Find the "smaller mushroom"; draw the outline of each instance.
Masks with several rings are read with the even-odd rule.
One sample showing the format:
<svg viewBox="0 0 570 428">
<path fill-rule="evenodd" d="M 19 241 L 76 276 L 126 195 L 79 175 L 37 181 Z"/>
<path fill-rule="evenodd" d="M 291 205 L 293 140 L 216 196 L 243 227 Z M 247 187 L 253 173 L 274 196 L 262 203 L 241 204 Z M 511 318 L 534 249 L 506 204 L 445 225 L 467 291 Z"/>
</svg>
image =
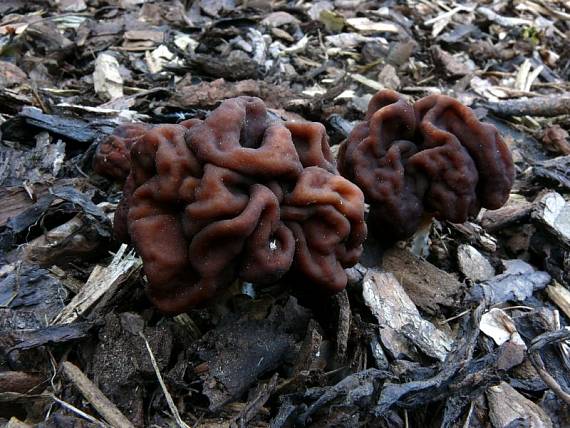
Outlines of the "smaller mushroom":
<svg viewBox="0 0 570 428">
<path fill-rule="evenodd" d="M 508 198 L 514 179 L 514 168 L 510 151 L 494 126 L 480 122 L 470 108 L 448 96 L 432 95 L 411 104 L 401 95 L 394 91 L 382 90 L 371 98 L 365 120 L 355 127 L 341 147 L 339 154 L 339 169 L 342 175 L 356 183 L 363 191 L 370 206 L 369 227 L 373 234 L 383 241 L 394 241 L 412 236 L 426 218 L 434 218 L 459 223 L 477 215 L 481 208 L 496 209 L 502 206 Z"/>
</svg>

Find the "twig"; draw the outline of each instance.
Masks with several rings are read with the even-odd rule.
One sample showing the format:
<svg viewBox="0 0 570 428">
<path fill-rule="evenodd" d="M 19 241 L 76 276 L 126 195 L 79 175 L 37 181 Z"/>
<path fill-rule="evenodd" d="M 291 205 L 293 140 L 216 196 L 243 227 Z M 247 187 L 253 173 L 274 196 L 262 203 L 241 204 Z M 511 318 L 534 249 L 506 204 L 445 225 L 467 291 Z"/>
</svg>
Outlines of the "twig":
<svg viewBox="0 0 570 428">
<path fill-rule="evenodd" d="M 444 325 L 452 321 L 461 317 L 462 317 L 470 312 L 470 310 L 468 309 L 456 315 L 438 322 L 437 324 L 440 325 Z"/>
<path fill-rule="evenodd" d="M 62 365 L 63 371 L 66 376 L 82 394 L 85 398 L 110 425 L 114 427 L 129 428 L 135 428 L 132 424 L 118 409 L 101 391 L 79 368 L 66 360 Z"/>
<path fill-rule="evenodd" d="M 191 428 L 182 419 L 174 402 L 170 394 L 167 389 L 160 372 L 160 370 L 148 341 L 142 332 L 139 332 L 139 334 L 144 341 L 150 357 L 152 365 L 154 369 L 166 399 L 168 405 L 173 415 L 178 426 L 182 428 Z"/>
<path fill-rule="evenodd" d="M 523 116 L 528 115 L 533 116 L 552 117 L 570 114 L 570 95 L 567 93 L 561 95 L 537 97 L 531 99 L 509 100 L 505 100 L 498 102 L 486 102 L 481 105 L 496 114 L 502 116 Z"/>
<path fill-rule="evenodd" d="M 66 409 L 91 422 L 92 423 L 97 424 L 104 427 L 109 426 L 90 415 L 86 413 L 74 406 L 60 399 L 54 395 L 50 397 L 56 402 Z"/>
<path fill-rule="evenodd" d="M 570 328 L 564 328 L 556 331 L 544 333 L 534 338 L 531 343 L 528 350 L 529 358 L 541 378 L 544 382 L 557 396 L 568 404 L 570 404 L 570 394 L 563 390 L 559 384 L 550 374 L 547 370 L 541 357 L 539 351 L 546 346 L 556 342 L 570 339 Z"/>
<path fill-rule="evenodd" d="M 491 21 L 495 22 L 501 26 L 506 27 L 513 27 L 525 25 L 529 26 L 533 24 L 531 20 L 512 17 L 508 17 L 504 16 L 498 14 L 492 10 L 486 7 L 478 7 L 477 11 Z"/>
</svg>

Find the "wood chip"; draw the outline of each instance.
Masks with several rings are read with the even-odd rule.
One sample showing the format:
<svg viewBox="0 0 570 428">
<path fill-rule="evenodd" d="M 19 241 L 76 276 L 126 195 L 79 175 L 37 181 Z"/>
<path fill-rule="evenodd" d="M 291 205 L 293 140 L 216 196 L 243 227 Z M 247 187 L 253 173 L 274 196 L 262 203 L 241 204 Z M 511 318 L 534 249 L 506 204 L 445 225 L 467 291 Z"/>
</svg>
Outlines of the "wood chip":
<svg viewBox="0 0 570 428">
<path fill-rule="evenodd" d="M 95 62 L 95 69 L 93 74 L 94 88 L 96 93 L 106 99 L 116 99 L 123 96 L 123 79 L 120 74 L 118 61 L 115 57 L 107 53 L 100 53 Z"/>
<path fill-rule="evenodd" d="M 62 311 L 54 320 L 52 324 L 67 324 L 72 322 L 84 314 L 106 293 L 112 293 L 134 273 L 142 267 L 142 261 L 131 252 L 126 253 L 127 247 L 124 243 L 117 252 L 109 266 L 105 267 L 98 265 L 94 268 L 86 283 L 81 290 Z"/>
<path fill-rule="evenodd" d="M 526 426 L 530 428 L 552 428 L 552 422 L 542 408 L 526 398 L 505 382 L 501 382 L 499 385 L 490 387 L 487 392 L 487 396 L 489 403 L 489 416 L 494 427 L 521 426 Z"/>
<path fill-rule="evenodd" d="M 565 287 L 553 280 L 553 285 L 549 285 L 546 289 L 547 294 L 552 301 L 559 307 L 566 316 L 570 318 L 570 291 Z"/>
<path fill-rule="evenodd" d="M 131 31 L 126 31 L 124 34 L 124 38 L 127 40 L 138 40 L 151 41 L 157 43 L 163 43 L 165 34 L 161 31 L 143 30 L 133 30 Z"/>
<path fill-rule="evenodd" d="M 398 33 L 402 30 L 400 27 L 390 22 L 375 22 L 366 17 L 360 18 L 352 18 L 346 19 L 346 23 L 358 31 L 364 33 L 388 32 L 389 33 Z"/>
<path fill-rule="evenodd" d="M 396 278 L 392 273 L 384 272 L 373 269 L 369 269 L 363 281 L 362 290 L 365 303 L 377 320 L 380 327 L 380 332 L 384 346 L 390 349 L 393 353 L 408 341 L 412 343 L 428 355 L 443 362 L 452 346 L 453 341 L 446 334 L 439 330 L 430 322 L 422 318 L 418 310 Z"/>
<path fill-rule="evenodd" d="M 484 281 L 489 279 L 495 275 L 495 270 L 487 259 L 478 251 L 473 247 L 466 244 L 458 246 L 457 254 L 459 267 L 463 274 L 468 278 L 474 281 Z"/>
<path fill-rule="evenodd" d="M 456 303 L 456 296 L 462 291 L 462 284 L 452 275 L 438 268 L 425 260 L 414 255 L 407 250 L 395 247 L 385 252 L 382 261 L 382 268 L 388 272 L 392 272 L 401 284 L 413 302 L 423 310 L 432 314 L 438 311 L 439 306 L 453 307 Z"/>
<path fill-rule="evenodd" d="M 551 232 L 555 234 L 559 239 L 567 245 L 570 245 L 570 203 L 565 200 L 561 195 L 555 192 L 550 192 L 540 198 L 537 208 L 533 215 L 535 217 L 549 228 Z"/>
</svg>

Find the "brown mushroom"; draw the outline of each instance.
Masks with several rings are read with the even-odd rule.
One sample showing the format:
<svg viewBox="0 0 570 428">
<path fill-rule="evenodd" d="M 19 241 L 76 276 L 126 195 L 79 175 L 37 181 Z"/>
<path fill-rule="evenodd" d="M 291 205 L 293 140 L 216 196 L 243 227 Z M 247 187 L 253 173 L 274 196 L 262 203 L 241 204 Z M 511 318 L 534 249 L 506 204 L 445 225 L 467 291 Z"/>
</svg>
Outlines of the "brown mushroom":
<svg viewBox="0 0 570 428">
<path fill-rule="evenodd" d="M 481 208 L 497 209 L 507 201 L 514 178 L 514 167 L 509 150 L 494 126 L 480 122 L 471 109 L 450 97 L 438 95 L 428 96 L 410 105 L 402 95 L 392 91 L 384 90 L 379 92 L 371 99 L 365 120 L 356 126 L 343 144 L 339 153 L 339 168 L 342 174 L 357 184 L 363 191 L 370 206 L 369 227 L 378 238 L 389 241 L 408 238 L 415 232 L 426 215 L 456 223 L 460 223 L 477 214 Z"/>
<path fill-rule="evenodd" d="M 98 174 L 119 182 L 124 182 L 129 173 L 130 167 L 130 150 L 133 144 L 143 136 L 150 127 L 149 125 L 142 123 L 127 123 L 116 127 L 113 133 L 107 136 L 98 144 L 93 160 L 93 170 Z"/>
<path fill-rule="evenodd" d="M 133 145 L 144 136 L 147 131 L 151 129 L 152 125 L 141 123 L 126 123 L 118 126 L 112 133 L 101 140 L 98 145 L 93 160 L 93 170 L 98 174 L 120 183 L 124 183 L 130 171 L 130 151 Z M 188 129 L 201 121 L 197 119 L 188 119 L 178 124 Z"/>
<path fill-rule="evenodd" d="M 332 293 L 345 288 L 347 280 L 343 268 L 355 264 L 361 252 L 366 233 L 364 218 L 364 196 L 356 186 L 337 173 L 323 125 L 308 122 L 296 123 L 273 121 L 267 113 L 264 103 L 259 98 L 242 97 L 225 101 L 202 122 L 194 122 L 190 129 L 177 125 L 162 125 L 149 130 L 131 148 L 131 171 L 125 186 L 123 199 L 114 217 L 117 235 L 130 238 L 141 256 L 149 283 L 147 291 L 151 300 L 164 312 L 177 313 L 207 301 L 236 278 L 260 284 L 274 283 L 290 270 L 298 272 L 323 291 Z"/>
</svg>

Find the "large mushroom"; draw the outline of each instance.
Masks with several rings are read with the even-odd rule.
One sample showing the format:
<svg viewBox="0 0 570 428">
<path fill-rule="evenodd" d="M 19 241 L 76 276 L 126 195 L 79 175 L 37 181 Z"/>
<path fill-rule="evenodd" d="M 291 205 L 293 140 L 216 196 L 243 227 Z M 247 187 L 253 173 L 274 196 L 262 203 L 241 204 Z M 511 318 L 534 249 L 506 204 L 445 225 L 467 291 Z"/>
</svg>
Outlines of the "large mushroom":
<svg viewBox="0 0 570 428">
<path fill-rule="evenodd" d="M 123 199 L 115 216 L 115 228 L 118 235 L 131 240 L 142 258 L 148 282 L 148 296 L 161 310 L 171 313 L 181 312 L 207 301 L 237 278 L 259 284 L 273 283 L 291 270 L 303 275 L 309 284 L 331 294 L 346 287 L 347 278 L 343 268 L 351 266 L 358 260 L 366 234 L 364 218 L 364 196 L 356 186 L 338 174 L 329 148 L 324 126 L 306 121 L 295 123 L 275 121 L 268 115 L 264 104 L 259 98 L 241 97 L 225 101 L 202 122 L 194 122 L 190 128 L 178 125 L 161 125 L 148 130 L 133 145 L 130 151 L 130 172 L 125 185 Z"/>
</svg>

